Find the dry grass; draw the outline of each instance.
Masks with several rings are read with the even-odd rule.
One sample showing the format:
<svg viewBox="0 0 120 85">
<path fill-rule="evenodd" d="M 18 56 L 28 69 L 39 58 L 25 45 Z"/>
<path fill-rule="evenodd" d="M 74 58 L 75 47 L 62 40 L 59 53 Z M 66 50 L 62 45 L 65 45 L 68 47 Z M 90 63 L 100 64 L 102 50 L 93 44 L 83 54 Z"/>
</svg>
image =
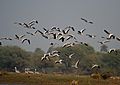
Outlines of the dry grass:
<svg viewBox="0 0 120 85">
<path fill-rule="evenodd" d="M 50 74 L 26 74 L 22 73 L 18 74 L 14 73 L 4 73 L 0 75 L 0 84 L 8 84 L 23 85 L 72 85 L 72 81 L 77 81 L 77 84 L 75 85 L 118 85 L 120 84 L 120 80 L 115 80 L 109 79 L 105 80 L 99 79 L 93 79 L 88 76 L 84 76 L 68 75 L 60 75 L 54 74 L 56 75 Z"/>
</svg>

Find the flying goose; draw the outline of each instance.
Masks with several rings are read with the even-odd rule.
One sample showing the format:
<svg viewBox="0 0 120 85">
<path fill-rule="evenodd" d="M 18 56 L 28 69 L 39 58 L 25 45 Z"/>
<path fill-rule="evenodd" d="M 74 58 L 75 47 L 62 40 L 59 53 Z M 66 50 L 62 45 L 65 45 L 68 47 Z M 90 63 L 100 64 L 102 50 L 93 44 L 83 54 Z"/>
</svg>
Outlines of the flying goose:
<svg viewBox="0 0 120 85">
<path fill-rule="evenodd" d="M 39 33 L 43 36 L 42 37 L 46 38 L 47 40 L 48 38 L 48 36 L 39 30 L 36 30 L 34 34 Z"/>
<path fill-rule="evenodd" d="M 27 32 L 26 33 L 30 35 L 35 36 L 35 33 Z"/>
<path fill-rule="evenodd" d="M 50 53 L 46 53 L 48 54 L 44 54 L 44 55 L 41 59 L 41 61 L 46 60 L 50 61 L 50 57 L 49 59 Z"/>
<path fill-rule="evenodd" d="M 80 29 L 82 30 L 78 31 L 78 34 L 83 35 L 83 32 L 87 29 Z"/>
<path fill-rule="evenodd" d="M 83 18 L 80 19 L 87 23 L 93 24 L 93 22 L 91 21 L 89 21 Z"/>
<path fill-rule="evenodd" d="M 102 41 L 98 41 L 98 43 L 103 44 L 108 43 L 106 42 L 110 42 L 110 40 L 106 40 Z"/>
<path fill-rule="evenodd" d="M 92 69 L 96 68 L 100 68 L 100 66 L 96 64 L 95 64 L 90 68 Z"/>
<path fill-rule="evenodd" d="M 22 41 L 23 44 L 26 40 L 30 45 L 30 40 L 26 38 L 25 37 Z"/>
<path fill-rule="evenodd" d="M 95 39 L 96 35 L 87 34 L 85 35 L 91 38 Z"/>
<path fill-rule="evenodd" d="M 74 35 L 70 34 L 68 36 L 67 34 L 66 41 L 70 39 L 71 39 L 71 38 L 76 40 L 76 37 Z"/>
<path fill-rule="evenodd" d="M 68 26 L 64 29 L 72 29 L 72 31 L 75 31 L 74 27 L 70 26 Z"/>
<path fill-rule="evenodd" d="M 35 23 L 38 24 L 38 21 L 37 20 L 33 20 L 28 23 L 30 26 L 35 25 Z"/>
<path fill-rule="evenodd" d="M 116 49 L 114 48 L 110 48 L 112 49 L 109 49 L 108 53 L 111 53 L 116 51 Z"/>
<path fill-rule="evenodd" d="M 55 64 L 60 63 L 61 64 L 65 62 L 61 59 L 60 60 L 56 60 L 55 63 Z"/>
<path fill-rule="evenodd" d="M 15 34 L 15 35 L 15 39 L 19 40 L 26 36 L 26 35 L 17 36 L 19 35 Z"/>
<path fill-rule="evenodd" d="M 111 33 L 110 33 L 106 30 L 103 31 L 107 34 L 108 34 L 107 40 L 108 39 L 115 39 L 115 35 L 114 35 Z"/>
<path fill-rule="evenodd" d="M 13 24 L 17 24 L 25 28 L 32 29 L 37 29 L 35 27 L 31 27 L 33 26 L 26 23 L 16 22 Z"/>
<path fill-rule="evenodd" d="M 73 53 L 69 55 L 70 60 L 75 53 Z"/>
<path fill-rule="evenodd" d="M 0 39 L 1 40 L 14 40 L 11 38 L 3 37 L 1 38 Z"/>
<path fill-rule="evenodd" d="M 78 68 L 79 60 L 77 60 L 77 61 L 74 66 L 73 64 L 72 67 L 77 68 Z"/>
<path fill-rule="evenodd" d="M 63 46 L 63 48 L 66 47 L 71 47 L 75 45 L 75 43 L 67 42 L 68 43 L 63 44 L 62 48 Z"/>
<path fill-rule="evenodd" d="M 120 38 L 118 37 L 116 37 L 116 40 L 120 41 Z"/>
</svg>

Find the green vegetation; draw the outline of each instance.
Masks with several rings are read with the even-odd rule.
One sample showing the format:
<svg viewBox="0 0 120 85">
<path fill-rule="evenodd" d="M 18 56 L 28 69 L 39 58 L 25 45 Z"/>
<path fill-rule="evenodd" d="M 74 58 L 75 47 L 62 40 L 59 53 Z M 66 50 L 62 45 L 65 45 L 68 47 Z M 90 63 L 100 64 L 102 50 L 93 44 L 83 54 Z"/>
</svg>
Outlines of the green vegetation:
<svg viewBox="0 0 120 85">
<path fill-rule="evenodd" d="M 15 46 L 0 46 L 0 70 L 7 71 L 12 71 L 13 73 L 15 65 L 21 72 L 24 72 L 24 68 L 28 67 L 34 69 L 36 68 L 37 70 L 42 72 L 44 71 L 49 73 L 52 72 L 61 72 L 65 73 L 80 74 L 88 74 L 90 73 L 90 69 L 92 65 L 93 64 L 97 64 L 101 66 L 101 72 L 110 72 L 114 75 L 120 75 L 120 50 L 117 50 L 117 53 L 115 52 L 110 53 L 110 54 L 106 52 L 97 52 L 92 48 L 94 47 L 82 45 L 81 44 L 77 44 L 73 47 L 65 48 L 60 47 L 52 48 L 51 47 L 49 51 L 56 50 L 60 51 L 60 57 L 50 57 L 51 61 L 41 61 L 41 57 L 43 57 L 44 53 L 40 48 L 36 48 L 34 52 L 29 52 L 24 50 L 19 47 Z M 55 64 L 54 60 L 60 60 L 58 59 L 63 59 L 66 63 L 61 65 L 59 64 Z M 73 66 L 75 64 L 77 60 L 80 60 L 80 62 L 78 66 L 79 67 L 78 69 L 72 68 L 72 64 Z M 67 57 L 73 53 L 75 53 L 74 54 L 71 59 Z"/>
</svg>

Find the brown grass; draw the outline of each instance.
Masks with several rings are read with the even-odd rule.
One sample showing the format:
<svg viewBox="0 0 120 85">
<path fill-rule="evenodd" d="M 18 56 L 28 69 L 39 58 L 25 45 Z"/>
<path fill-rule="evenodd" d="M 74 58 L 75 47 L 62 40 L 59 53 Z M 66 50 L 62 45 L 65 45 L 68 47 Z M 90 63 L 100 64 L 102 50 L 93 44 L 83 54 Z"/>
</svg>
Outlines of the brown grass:
<svg viewBox="0 0 120 85">
<path fill-rule="evenodd" d="M 88 76 L 84 76 L 68 75 L 63 74 L 65 75 L 59 75 L 55 74 L 57 75 L 53 74 L 55 75 L 51 74 L 26 74 L 22 73 L 18 74 L 14 73 L 5 73 L 1 75 L 0 76 L 0 84 L 14 84 L 18 85 L 16 84 L 21 85 L 72 85 L 72 81 L 75 81 L 73 82 L 77 81 L 78 83 L 75 85 L 118 85 L 120 84 L 120 80 L 106 79 L 108 80 L 97 79 L 93 79 Z"/>
</svg>

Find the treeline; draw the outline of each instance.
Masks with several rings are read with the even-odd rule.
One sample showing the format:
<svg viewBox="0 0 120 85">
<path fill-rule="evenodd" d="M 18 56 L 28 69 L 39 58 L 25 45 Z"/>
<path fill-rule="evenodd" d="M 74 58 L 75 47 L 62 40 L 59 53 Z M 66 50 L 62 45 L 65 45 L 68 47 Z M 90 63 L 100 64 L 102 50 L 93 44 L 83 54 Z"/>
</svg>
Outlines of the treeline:
<svg viewBox="0 0 120 85">
<path fill-rule="evenodd" d="M 94 47 L 82 45 L 81 44 L 77 44 L 73 47 L 70 47 L 66 48 L 60 47 L 52 48 L 54 47 L 49 48 L 48 52 L 52 52 L 53 50 L 57 50 L 60 52 L 60 56 L 59 57 L 55 56 L 56 57 L 50 57 L 50 61 L 47 60 L 41 61 L 41 56 L 42 58 L 45 52 L 40 49 L 41 48 L 36 48 L 34 52 L 30 52 L 26 51 L 21 48 L 17 46 L 0 46 L 0 70 L 10 71 L 14 71 L 14 67 L 16 66 L 20 71 L 24 72 L 25 67 L 26 68 L 37 69 L 38 71 L 45 72 L 63 72 L 70 73 L 85 74 L 89 74 L 91 71 L 91 67 L 93 64 L 97 64 L 101 66 L 101 72 L 110 72 L 115 75 L 120 75 L 120 52 L 119 48 L 116 52 L 109 53 L 105 52 L 97 52 L 92 48 Z M 60 59 L 64 60 L 64 64 L 55 64 L 55 61 Z M 77 69 L 72 67 L 76 62 L 78 59 L 80 61 Z M 71 58 L 67 57 L 71 54 L 75 54 Z"/>
</svg>

